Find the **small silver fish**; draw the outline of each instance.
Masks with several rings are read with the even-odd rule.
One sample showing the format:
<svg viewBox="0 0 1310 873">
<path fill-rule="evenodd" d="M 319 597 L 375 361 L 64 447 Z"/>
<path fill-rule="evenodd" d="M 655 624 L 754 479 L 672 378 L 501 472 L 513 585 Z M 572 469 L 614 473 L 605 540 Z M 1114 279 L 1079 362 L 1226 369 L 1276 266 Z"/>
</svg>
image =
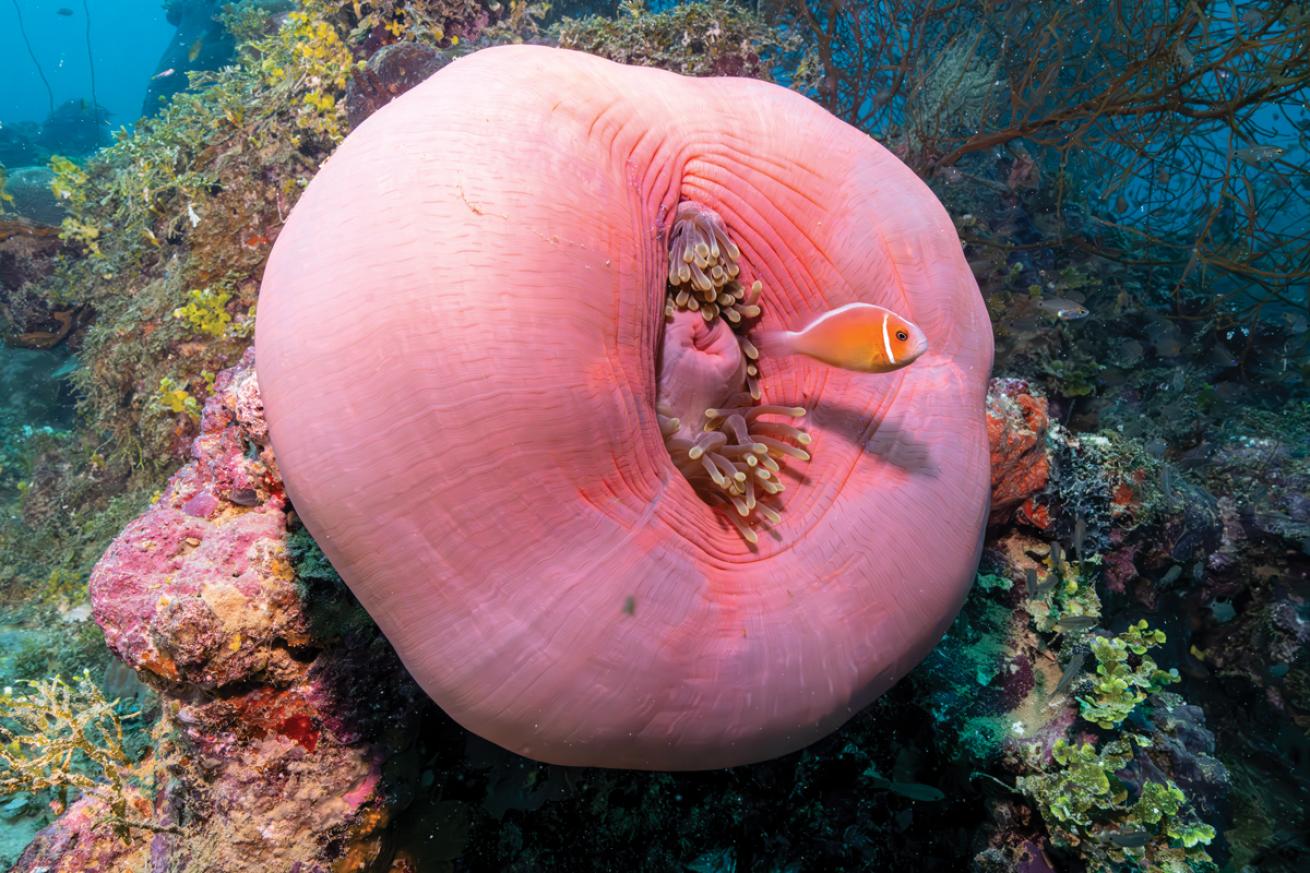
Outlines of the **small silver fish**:
<svg viewBox="0 0 1310 873">
<path fill-rule="evenodd" d="M 170 77 L 175 74 L 175 69 L 170 67 L 156 74 L 151 77 L 152 80 L 158 80 Z"/>
<path fill-rule="evenodd" d="M 1285 153 L 1285 149 L 1279 146 L 1265 145 L 1253 145 L 1236 150 L 1233 156 L 1251 165 L 1258 165 L 1275 161 Z"/>
<path fill-rule="evenodd" d="M 1069 321 L 1082 319 L 1089 314 L 1089 310 L 1076 301 L 1064 298 L 1044 298 L 1037 303 L 1037 307 L 1061 320 Z"/>
</svg>

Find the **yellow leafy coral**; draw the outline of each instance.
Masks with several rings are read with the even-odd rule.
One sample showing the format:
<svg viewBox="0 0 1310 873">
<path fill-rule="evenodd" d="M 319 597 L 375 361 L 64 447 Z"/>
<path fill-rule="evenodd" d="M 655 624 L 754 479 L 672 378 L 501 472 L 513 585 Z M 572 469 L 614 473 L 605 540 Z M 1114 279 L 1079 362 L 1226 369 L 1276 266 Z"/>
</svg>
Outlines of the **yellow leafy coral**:
<svg viewBox="0 0 1310 873">
<path fill-rule="evenodd" d="M 88 205 L 87 190 L 89 176 L 83 168 L 66 157 L 55 155 L 50 158 L 50 168 L 54 174 L 49 187 L 53 194 L 70 213 L 62 222 L 59 237 L 64 240 L 78 243 L 92 256 L 98 257 L 102 254 L 98 241 L 102 231 L 98 226 L 78 215 Z"/>
<path fill-rule="evenodd" d="M 166 376 L 161 378 L 156 395 L 152 404 L 156 410 L 179 414 L 185 414 L 194 420 L 198 421 L 200 417 L 201 407 L 200 401 L 190 393 L 185 385 L 179 385 L 170 377 Z"/>
<path fill-rule="evenodd" d="M 327 20 L 330 9 L 309 0 L 302 0 L 300 9 L 289 14 L 286 23 L 278 34 L 278 39 L 296 60 L 297 84 L 306 89 L 296 120 L 298 126 L 336 142 L 344 137 L 344 109 L 335 95 L 343 92 L 352 73 L 361 66 L 344 43 L 336 28 Z M 264 71 L 270 82 L 275 83 L 288 76 L 283 65 L 275 65 Z"/>
<path fill-rule="evenodd" d="M 0 211 L 3 211 L 5 204 L 12 204 L 14 198 L 5 189 L 7 178 L 6 172 L 4 167 L 0 165 Z"/>
<path fill-rule="evenodd" d="M 188 292 L 189 302 L 173 310 L 174 317 L 185 321 L 195 332 L 217 338 L 226 336 L 233 320 L 226 307 L 231 298 L 230 292 L 221 288 L 206 287 L 201 289 L 193 289 Z"/>
<path fill-rule="evenodd" d="M 58 155 L 52 155 L 49 162 L 53 175 L 50 185 L 51 191 L 59 201 L 76 205 L 85 202 L 88 175 L 80 166 L 68 158 Z"/>
</svg>

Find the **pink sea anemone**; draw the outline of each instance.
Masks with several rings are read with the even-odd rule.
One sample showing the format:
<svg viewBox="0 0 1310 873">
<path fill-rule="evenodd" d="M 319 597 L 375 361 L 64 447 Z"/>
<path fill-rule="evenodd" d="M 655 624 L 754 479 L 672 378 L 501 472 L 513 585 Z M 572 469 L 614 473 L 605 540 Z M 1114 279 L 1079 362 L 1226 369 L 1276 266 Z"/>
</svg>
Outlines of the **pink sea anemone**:
<svg viewBox="0 0 1310 873">
<path fill-rule="evenodd" d="M 985 311 L 949 218 L 926 187 L 885 149 L 797 94 L 753 80 L 691 79 L 542 47 L 499 47 L 457 61 L 373 116 L 346 140 L 304 193 L 272 252 L 259 301 L 256 364 L 272 442 L 295 509 L 428 694 L 468 729 L 526 756 L 564 764 L 679 769 L 727 766 L 784 754 L 831 731 L 907 673 L 947 628 L 971 583 L 987 512 L 989 452 L 982 409 L 993 344 Z M 857 301 L 885 305 L 921 327 L 930 350 L 905 370 L 858 374 L 755 347 L 753 331 L 800 327 L 827 309 Z"/>
</svg>

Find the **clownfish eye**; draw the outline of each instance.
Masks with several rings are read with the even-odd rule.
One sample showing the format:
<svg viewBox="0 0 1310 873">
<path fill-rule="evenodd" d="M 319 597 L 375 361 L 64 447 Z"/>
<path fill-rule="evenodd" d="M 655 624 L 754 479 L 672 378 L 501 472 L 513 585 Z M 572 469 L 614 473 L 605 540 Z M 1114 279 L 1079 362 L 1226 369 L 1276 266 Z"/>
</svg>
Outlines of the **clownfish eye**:
<svg viewBox="0 0 1310 873">
<path fill-rule="evenodd" d="M 908 339 L 908 335 L 906 331 L 902 330 L 898 330 L 895 335 L 897 340 L 904 342 Z"/>
</svg>

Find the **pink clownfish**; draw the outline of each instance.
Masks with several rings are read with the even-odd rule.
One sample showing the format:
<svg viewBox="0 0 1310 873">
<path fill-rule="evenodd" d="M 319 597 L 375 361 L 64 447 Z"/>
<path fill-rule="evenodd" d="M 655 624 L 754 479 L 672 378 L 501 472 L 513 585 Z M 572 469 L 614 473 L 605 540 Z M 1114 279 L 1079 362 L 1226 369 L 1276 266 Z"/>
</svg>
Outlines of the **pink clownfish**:
<svg viewBox="0 0 1310 873">
<path fill-rule="evenodd" d="M 756 342 L 762 349 L 774 354 L 802 354 L 832 366 L 859 372 L 880 373 L 895 371 L 912 363 L 928 349 L 927 339 L 920 328 L 908 320 L 881 306 L 856 302 L 823 313 L 799 331 L 776 330 L 763 332 Z"/>
</svg>

